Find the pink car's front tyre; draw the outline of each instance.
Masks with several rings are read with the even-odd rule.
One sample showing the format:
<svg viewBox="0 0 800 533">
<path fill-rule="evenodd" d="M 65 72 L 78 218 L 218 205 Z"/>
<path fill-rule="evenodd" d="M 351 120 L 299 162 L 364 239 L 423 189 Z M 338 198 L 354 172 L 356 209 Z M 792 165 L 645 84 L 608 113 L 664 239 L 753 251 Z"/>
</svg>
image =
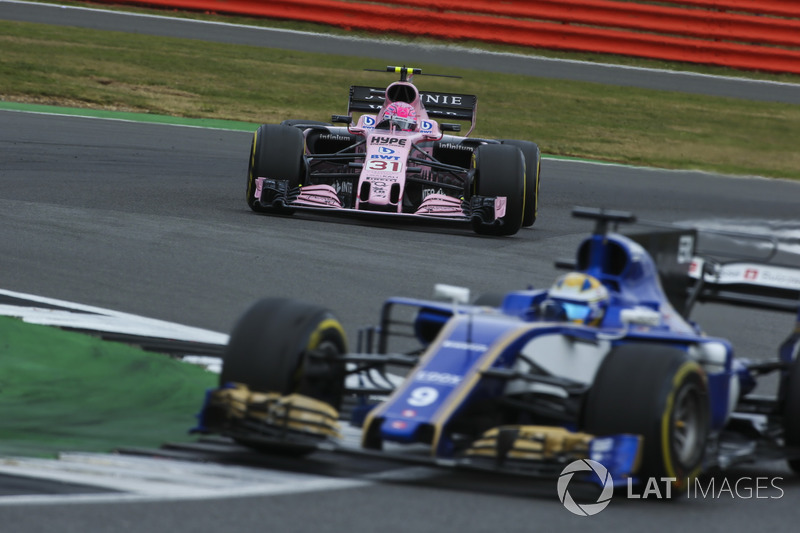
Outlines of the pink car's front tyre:
<svg viewBox="0 0 800 533">
<path fill-rule="evenodd" d="M 524 216 L 522 227 L 529 227 L 534 224 L 538 215 L 539 185 L 540 181 L 541 153 L 538 145 L 530 141 L 514 140 L 502 140 L 502 144 L 516 146 L 522 151 L 525 162 L 525 195 Z"/>
<path fill-rule="evenodd" d="M 287 180 L 290 188 L 300 186 L 304 175 L 304 164 L 303 160 L 304 146 L 304 140 L 302 131 L 295 127 L 271 124 L 264 124 L 259 127 L 254 134 L 251 147 L 248 169 L 246 198 L 249 207 L 255 212 L 266 212 L 275 211 L 271 207 L 262 205 L 255 196 L 256 186 L 256 179 L 260 177 Z M 290 210 L 282 209 L 281 213 L 290 213 Z"/>
<path fill-rule="evenodd" d="M 501 219 L 488 224 L 478 220 L 473 221 L 473 228 L 476 233 L 484 235 L 503 236 L 508 236 L 516 234 L 524 222 L 525 204 L 525 166 L 523 154 L 519 148 L 511 145 L 495 144 L 486 144 L 476 148 L 473 159 L 475 167 L 473 189 L 473 195 L 491 198 L 498 197 L 506 197 L 506 213 Z"/>
</svg>

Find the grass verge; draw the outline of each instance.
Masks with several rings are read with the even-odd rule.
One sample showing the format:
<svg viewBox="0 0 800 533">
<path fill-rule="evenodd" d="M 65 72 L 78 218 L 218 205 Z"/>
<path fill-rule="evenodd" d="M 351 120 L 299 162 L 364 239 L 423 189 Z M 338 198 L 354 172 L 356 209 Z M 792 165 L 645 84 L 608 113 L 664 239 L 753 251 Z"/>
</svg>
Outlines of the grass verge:
<svg viewBox="0 0 800 533">
<path fill-rule="evenodd" d="M 120 446 L 156 447 L 167 441 L 184 441 L 195 440 L 188 433 L 200 408 L 206 389 L 217 385 L 217 376 L 199 367 L 180 362 L 163 355 L 151 353 L 123 344 L 103 341 L 88 335 L 25 323 L 15 318 L 0 317 L 0 410 L 3 420 L 0 426 L 0 455 L 53 457 L 60 451 L 108 452 Z"/>
<path fill-rule="evenodd" d="M 389 75 L 364 72 L 364 67 L 381 68 L 374 61 L 358 58 L 74 28 L 0 21 L 0 100 L 199 118 L 241 121 L 254 124 L 276 122 L 288 118 L 328 119 L 331 113 L 344 113 L 350 84 L 383 85 L 393 80 Z M 648 166 L 800 179 L 800 106 L 787 105 L 521 76 L 495 74 L 416 63 L 425 71 L 464 76 L 462 80 L 418 77 L 420 88 L 478 94 L 480 100 L 478 127 L 473 136 L 528 139 L 537 142 L 545 154 L 577 157 Z"/>
</svg>

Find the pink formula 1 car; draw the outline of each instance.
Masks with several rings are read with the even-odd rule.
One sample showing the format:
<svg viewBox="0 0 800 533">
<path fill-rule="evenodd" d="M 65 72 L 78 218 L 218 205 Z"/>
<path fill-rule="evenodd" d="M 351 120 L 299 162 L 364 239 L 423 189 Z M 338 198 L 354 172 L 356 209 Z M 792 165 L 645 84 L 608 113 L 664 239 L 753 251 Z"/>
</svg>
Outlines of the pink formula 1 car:
<svg viewBox="0 0 800 533">
<path fill-rule="evenodd" d="M 351 86 L 347 115 L 333 115 L 331 123 L 288 119 L 280 124 L 264 124 L 257 129 L 253 139 L 247 181 L 247 203 L 256 212 L 288 214 L 301 209 L 333 212 L 340 211 L 468 222 L 479 235 L 514 235 L 520 228 L 533 225 L 537 214 L 541 151 L 534 142 L 515 140 L 496 140 L 468 138 L 475 125 L 477 97 L 473 95 L 419 91 L 412 82 L 413 74 L 422 74 L 419 68 L 387 67 L 385 71 L 399 74 L 401 79 L 384 88 Z M 440 123 L 436 119 L 469 122 L 469 130 L 464 137 L 443 132 L 460 132 L 462 123 Z"/>
</svg>

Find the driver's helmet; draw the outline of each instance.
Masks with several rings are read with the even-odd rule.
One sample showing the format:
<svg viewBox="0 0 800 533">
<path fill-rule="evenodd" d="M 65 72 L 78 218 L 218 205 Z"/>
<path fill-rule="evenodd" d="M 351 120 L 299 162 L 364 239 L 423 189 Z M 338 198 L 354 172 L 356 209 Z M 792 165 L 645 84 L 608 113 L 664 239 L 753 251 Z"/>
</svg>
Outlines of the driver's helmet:
<svg viewBox="0 0 800 533">
<path fill-rule="evenodd" d="M 382 118 L 377 126 L 378 129 L 389 129 L 392 125 L 402 131 L 415 131 L 417 126 L 417 116 L 415 108 L 410 104 L 403 102 L 392 102 L 384 111 Z"/>
<path fill-rule="evenodd" d="M 597 325 L 602 319 L 608 306 L 609 296 L 607 288 L 595 277 L 579 272 L 572 272 L 559 277 L 548 292 L 548 300 L 559 308 L 563 318 L 572 322 L 589 325 Z"/>
</svg>

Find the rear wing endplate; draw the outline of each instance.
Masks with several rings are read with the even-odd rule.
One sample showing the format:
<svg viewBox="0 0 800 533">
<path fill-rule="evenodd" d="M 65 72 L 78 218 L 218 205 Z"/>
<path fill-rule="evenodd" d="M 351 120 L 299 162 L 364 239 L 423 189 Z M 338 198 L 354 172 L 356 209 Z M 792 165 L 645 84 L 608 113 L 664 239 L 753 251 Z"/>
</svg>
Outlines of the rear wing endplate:
<svg viewBox="0 0 800 533">
<path fill-rule="evenodd" d="M 697 302 L 720 302 L 738 305 L 796 313 L 800 307 L 800 268 L 751 262 L 715 262 L 696 257 L 691 264 L 689 275 L 694 281 Z"/>
<path fill-rule="evenodd" d="M 702 249 L 697 244 L 700 233 L 718 233 L 730 236 L 730 232 L 699 231 L 688 228 L 659 229 L 627 235 L 644 247 L 654 259 L 664 291 L 671 304 L 682 316 L 687 317 L 696 302 L 715 302 L 748 307 L 797 313 L 800 309 L 800 268 L 754 260 L 750 257 L 739 257 L 708 249 Z M 747 234 L 735 235 L 745 239 L 761 239 Z"/>
<path fill-rule="evenodd" d="M 420 91 L 420 98 L 429 117 L 438 119 L 468 121 L 472 124 L 470 130 L 475 126 L 477 103 L 477 96 L 467 94 Z M 348 107 L 348 115 L 353 112 L 378 113 L 384 103 L 386 89 L 362 86 L 351 86 Z"/>
</svg>

